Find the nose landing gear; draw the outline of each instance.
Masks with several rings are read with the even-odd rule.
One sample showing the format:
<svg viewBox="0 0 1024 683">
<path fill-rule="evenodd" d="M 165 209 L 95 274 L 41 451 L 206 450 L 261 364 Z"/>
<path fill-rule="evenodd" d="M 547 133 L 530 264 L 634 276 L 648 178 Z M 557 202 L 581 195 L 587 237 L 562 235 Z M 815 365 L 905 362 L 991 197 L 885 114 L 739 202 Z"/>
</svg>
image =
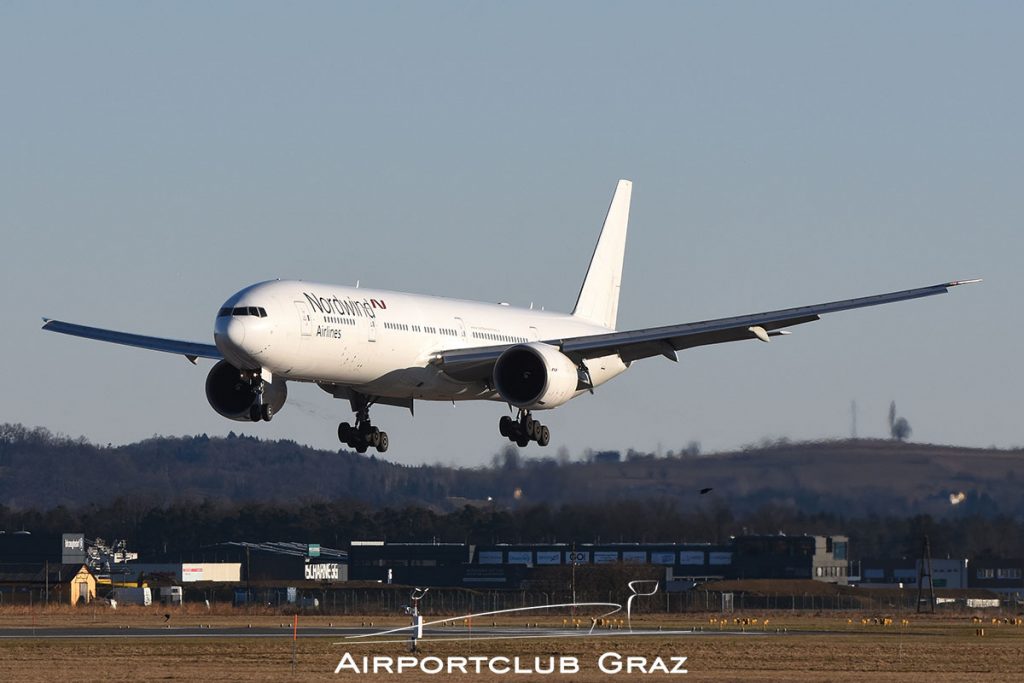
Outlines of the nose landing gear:
<svg viewBox="0 0 1024 683">
<path fill-rule="evenodd" d="M 252 371 L 248 378 L 251 390 L 254 397 L 254 401 L 249 410 L 249 417 L 252 422 L 265 421 L 270 421 L 274 414 L 273 408 L 270 404 L 265 402 L 265 391 L 266 383 L 260 371 Z"/>
<path fill-rule="evenodd" d="M 543 447 L 548 445 L 550 441 L 550 431 L 548 427 L 533 419 L 529 411 L 520 409 L 518 418 L 514 420 L 509 416 L 502 416 L 499 421 L 499 433 L 521 447 L 527 446 L 530 441 L 536 441 L 538 445 Z"/>
<path fill-rule="evenodd" d="M 375 448 L 379 453 L 385 453 L 389 446 L 389 438 L 387 433 L 371 425 L 369 417 L 369 407 L 373 402 L 362 396 L 359 400 L 351 399 L 356 412 L 356 422 L 355 427 L 346 422 L 339 423 L 338 436 L 340 441 L 360 454 L 364 453 L 371 447 Z"/>
</svg>

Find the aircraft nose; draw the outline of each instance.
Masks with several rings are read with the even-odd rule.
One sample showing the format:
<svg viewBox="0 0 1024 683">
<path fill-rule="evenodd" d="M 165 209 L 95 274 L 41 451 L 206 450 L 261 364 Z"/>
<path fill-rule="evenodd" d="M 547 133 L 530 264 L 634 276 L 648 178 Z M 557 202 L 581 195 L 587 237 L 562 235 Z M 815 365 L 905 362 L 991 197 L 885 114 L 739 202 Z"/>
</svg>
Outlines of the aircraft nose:
<svg viewBox="0 0 1024 683">
<path fill-rule="evenodd" d="M 244 321 L 237 317 L 233 317 L 228 320 L 224 330 L 225 336 L 229 342 L 237 348 L 243 348 L 246 331 Z"/>
</svg>

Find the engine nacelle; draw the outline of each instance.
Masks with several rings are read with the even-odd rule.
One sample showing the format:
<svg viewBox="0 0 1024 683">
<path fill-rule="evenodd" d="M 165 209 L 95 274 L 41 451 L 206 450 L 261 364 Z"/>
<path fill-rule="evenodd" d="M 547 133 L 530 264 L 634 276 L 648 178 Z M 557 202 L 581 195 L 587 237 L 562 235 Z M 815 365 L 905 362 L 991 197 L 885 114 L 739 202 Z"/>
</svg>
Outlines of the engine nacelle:
<svg viewBox="0 0 1024 683">
<path fill-rule="evenodd" d="M 529 409 L 548 409 L 564 404 L 574 396 L 578 389 L 579 379 L 576 364 L 555 347 L 541 342 L 512 346 L 503 352 L 494 365 L 493 376 L 493 385 L 503 400 L 518 408 Z"/>
<path fill-rule="evenodd" d="M 239 421 L 251 421 L 250 410 L 256 399 L 255 393 L 247 380 L 243 378 L 240 370 L 226 361 L 221 359 L 209 372 L 206 382 L 206 396 L 212 408 L 223 417 Z M 271 383 L 267 384 L 264 389 L 264 402 L 269 404 L 275 414 L 281 409 L 287 399 L 287 388 L 284 380 L 276 379 Z"/>
</svg>

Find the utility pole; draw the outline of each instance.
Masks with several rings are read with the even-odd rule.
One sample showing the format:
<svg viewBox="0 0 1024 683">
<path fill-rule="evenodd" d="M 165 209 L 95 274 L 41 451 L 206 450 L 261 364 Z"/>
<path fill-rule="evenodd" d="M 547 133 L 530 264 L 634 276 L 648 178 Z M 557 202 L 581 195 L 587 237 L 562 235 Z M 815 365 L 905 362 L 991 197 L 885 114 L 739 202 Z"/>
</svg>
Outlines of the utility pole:
<svg viewBox="0 0 1024 683">
<path fill-rule="evenodd" d="M 926 611 L 922 609 L 922 602 L 927 600 L 927 612 L 934 613 L 936 601 L 932 576 L 931 554 L 929 537 L 924 535 L 923 540 L 921 557 L 918 572 L 917 612 Z M 923 582 L 926 577 L 928 581 L 928 596 L 924 596 L 924 587 Z"/>
</svg>

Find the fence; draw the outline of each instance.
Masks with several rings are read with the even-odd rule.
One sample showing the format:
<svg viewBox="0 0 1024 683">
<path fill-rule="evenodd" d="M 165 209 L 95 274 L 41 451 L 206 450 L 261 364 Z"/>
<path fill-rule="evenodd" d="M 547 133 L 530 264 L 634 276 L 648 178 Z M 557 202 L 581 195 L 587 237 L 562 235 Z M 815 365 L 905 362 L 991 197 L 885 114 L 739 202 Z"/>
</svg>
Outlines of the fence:
<svg viewBox="0 0 1024 683">
<path fill-rule="evenodd" d="M 401 586 L 300 588 L 295 591 L 296 602 L 290 604 L 286 588 L 241 588 L 233 586 L 186 587 L 183 594 L 186 602 L 233 604 L 244 610 L 254 611 L 295 607 L 326 614 L 347 615 L 399 615 L 410 602 L 410 588 Z M 902 595 L 864 590 L 857 595 L 840 594 L 820 595 L 778 593 L 759 595 L 732 592 L 733 611 L 849 612 L 915 612 L 917 608 L 917 590 L 907 590 Z M 449 616 L 574 602 L 572 591 L 500 590 L 481 591 L 462 589 L 432 588 L 421 603 L 421 611 L 432 616 Z M 722 612 L 723 592 L 692 590 L 681 592 L 660 592 L 652 596 L 633 599 L 632 614 L 715 613 Z M 65 604 L 67 595 L 54 587 L 17 586 L 0 586 L 0 606 L 39 606 Z M 623 590 L 597 593 L 578 591 L 575 599 L 580 602 L 607 602 L 625 605 L 629 592 Z M 1014 611 L 1011 601 L 1003 600 L 1000 610 Z M 940 612 L 964 607 L 959 605 L 939 605 Z M 542 617 L 544 611 L 533 612 Z"/>
<path fill-rule="evenodd" d="M 734 611 L 848 612 L 915 612 L 917 608 L 916 591 L 907 591 L 900 597 L 864 591 L 861 595 L 834 594 L 830 595 L 786 594 L 751 595 L 732 591 L 732 606 Z M 437 616 L 450 616 L 574 602 L 571 591 L 479 591 L 433 588 L 419 605 L 423 613 Z M 316 611 L 329 614 L 350 615 L 403 614 L 405 606 L 410 605 L 410 589 L 406 587 L 368 588 L 332 588 L 321 589 L 299 589 L 298 595 L 299 604 L 309 605 L 312 597 L 319 601 Z M 692 590 L 672 593 L 663 592 L 633 599 L 632 614 L 717 613 L 723 609 L 723 592 Z M 287 606 L 281 590 L 259 589 L 249 591 L 247 605 L 251 608 Z M 630 594 L 626 591 L 609 591 L 604 594 L 577 594 L 577 602 L 606 602 L 624 605 Z M 940 605 L 940 610 L 957 609 L 956 605 Z M 534 613 L 540 616 L 546 612 L 539 610 Z"/>
</svg>

